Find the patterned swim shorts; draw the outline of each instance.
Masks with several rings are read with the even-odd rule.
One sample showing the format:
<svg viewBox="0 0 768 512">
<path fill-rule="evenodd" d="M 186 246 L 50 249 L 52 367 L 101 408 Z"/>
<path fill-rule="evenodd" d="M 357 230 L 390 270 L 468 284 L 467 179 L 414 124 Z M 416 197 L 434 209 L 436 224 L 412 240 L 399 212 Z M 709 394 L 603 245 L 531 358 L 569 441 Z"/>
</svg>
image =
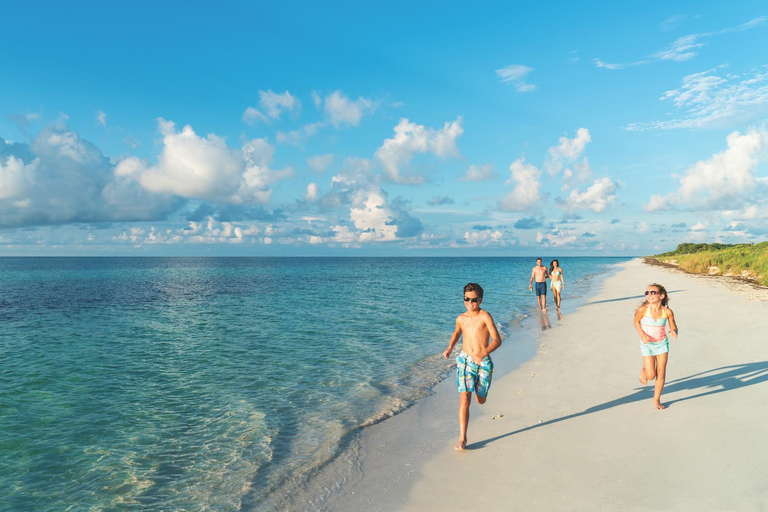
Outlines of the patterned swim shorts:
<svg viewBox="0 0 768 512">
<path fill-rule="evenodd" d="M 474 392 L 479 396 L 486 397 L 489 391 L 491 384 L 493 367 L 493 363 L 490 356 L 485 357 L 478 366 L 469 355 L 462 351 L 456 358 L 457 366 L 457 381 L 459 393 L 466 392 Z"/>
</svg>

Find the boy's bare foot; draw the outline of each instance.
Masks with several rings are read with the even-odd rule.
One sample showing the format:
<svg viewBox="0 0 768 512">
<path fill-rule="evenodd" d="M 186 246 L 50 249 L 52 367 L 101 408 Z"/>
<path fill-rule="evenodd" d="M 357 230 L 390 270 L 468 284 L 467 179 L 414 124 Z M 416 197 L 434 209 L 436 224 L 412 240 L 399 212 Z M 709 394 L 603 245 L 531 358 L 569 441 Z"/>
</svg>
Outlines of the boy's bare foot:
<svg viewBox="0 0 768 512">
<path fill-rule="evenodd" d="M 660 402 L 656 401 L 654 401 L 653 407 L 658 410 L 661 410 L 666 408 L 666 406 L 662 405 Z"/>
<path fill-rule="evenodd" d="M 641 369 L 638 375 L 639 377 L 639 381 L 641 384 L 642 385 L 646 385 L 647 383 L 647 379 L 645 376 L 644 372 L 644 368 L 641 368 Z"/>
<path fill-rule="evenodd" d="M 461 441 L 455 446 L 455 450 L 460 451 L 464 451 L 466 447 L 467 442 L 465 441 Z"/>
</svg>

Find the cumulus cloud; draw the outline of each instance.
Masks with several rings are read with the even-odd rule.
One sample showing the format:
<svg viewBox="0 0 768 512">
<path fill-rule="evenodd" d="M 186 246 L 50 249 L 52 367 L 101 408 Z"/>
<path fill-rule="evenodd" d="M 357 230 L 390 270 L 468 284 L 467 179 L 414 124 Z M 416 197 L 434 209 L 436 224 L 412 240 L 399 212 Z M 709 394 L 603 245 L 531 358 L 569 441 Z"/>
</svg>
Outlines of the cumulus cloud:
<svg viewBox="0 0 768 512">
<path fill-rule="evenodd" d="M 466 173 L 461 179 L 464 181 L 477 181 L 475 182 L 489 181 L 497 178 L 495 167 L 491 162 L 480 166 L 472 164 L 469 168 Z"/>
<path fill-rule="evenodd" d="M 768 67 L 764 66 L 757 71 L 741 76 L 720 73 L 714 69 L 684 77 L 680 88 L 665 92 L 659 100 L 672 102 L 680 114 L 674 118 L 660 121 L 630 123 L 626 128 L 630 131 L 692 129 L 726 127 L 763 118 L 768 112 Z"/>
<path fill-rule="evenodd" d="M 352 231 L 348 226 L 334 226 L 335 240 L 343 243 L 356 242 L 362 243 L 371 242 L 389 242 L 417 236 L 423 231 L 423 225 L 419 220 L 413 217 L 400 205 L 388 203 L 387 193 L 379 188 L 375 189 L 357 191 L 352 198 L 353 203 L 350 209 L 350 220 L 353 224 L 356 231 Z"/>
<path fill-rule="evenodd" d="M 523 156 L 513 162 L 510 166 L 510 170 L 512 175 L 506 184 L 514 183 L 515 186 L 512 192 L 498 201 L 498 205 L 501 210 L 508 211 L 523 211 L 538 205 L 540 198 L 540 192 L 541 184 L 539 180 L 542 171 L 532 164 L 526 163 Z"/>
<path fill-rule="evenodd" d="M 0 138 L 0 226 L 16 226 L 128 220 L 146 220 L 163 218 L 180 206 L 178 202 L 168 195 L 145 192 L 138 184 L 114 175 L 114 165 L 95 145 L 81 138 L 61 122 L 42 129 L 32 144 L 7 144 Z"/>
<path fill-rule="evenodd" d="M 713 155 L 710 159 L 698 162 L 686 171 L 680 179 L 680 186 L 677 191 L 666 195 L 654 195 L 644 209 L 651 211 L 666 210 L 678 205 L 694 209 L 736 209 L 752 204 L 761 197 L 759 192 L 765 188 L 755 174 L 759 163 L 767 160 L 768 140 L 768 132 L 764 129 L 752 129 L 745 133 L 733 132 L 726 137 L 727 149 Z"/>
<path fill-rule="evenodd" d="M 436 130 L 412 123 L 403 117 L 394 129 L 395 134 L 393 138 L 386 139 L 381 147 L 376 151 L 375 155 L 382 164 L 386 177 L 395 182 L 409 184 L 420 184 L 426 180 L 423 176 L 401 174 L 401 168 L 409 162 L 415 154 L 431 153 L 441 158 L 451 156 L 456 157 L 460 155 L 456 142 L 457 138 L 463 134 L 463 130 L 461 126 L 462 118 L 458 117 L 455 121 L 445 123 L 442 129 Z"/>
<path fill-rule="evenodd" d="M 312 182 L 307 186 L 307 190 L 304 199 L 307 201 L 314 201 L 317 199 L 319 192 L 319 187 L 316 183 Z"/>
<path fill-rule="evenodd" d="M 573 210 L 591 210 L 597 213 L 601 213 L 614 203 L 617 197 L 614 193 L 618 188 L 618 185 L 606 177 L 597 180 L 583 192 L 577 189 L 572 190 L 570 196 L 563 201 L 564 207 Z"/>
<path fill-rule="evenodd" d="M 249 106 L 243 114 L 243 121 L 249 124 L 254 124 L 258 121 L 268 122 L 271 119 L 279 119 L 281 114 L 285 111 L 293 112 L 299 110 L 301 106 L 301 102 L 287 91 L 283 93 L 276 93 L 271 90 L 265 91 L 259 90 L 260 99 L 259 104 L 261 110 Z"/>
<path fill-rule="evenodd" d="M 591 142 L 591 136 L 589 130 L 585 128 L 579 128 L 575 137 L 571 140 L 565 136 L 559 138 L 559 144 L 549 148 L 544 167 L 550 175 L 554 175 L 564 170 L 564 177 L 567 181 L 575 177 L 582 181 L 589 176 L 591 170 L 587 159 L 585 158 L 579 162 L 578 160 L 584 151 L 587 144 Z"/>
<path fill-rule="evenodd" d="M 290 177 L 294 174 L 291 169 L 275 170 L 269 169 L 275 148 L 264 139 L 254 139 L 245 143 L 241 150 L 230 148 L 223 139 L 213 134 L 203 138 L 198 136 L 188 124 L 180 132 L 176 130 L 174 123 L 159 118 L 158 122 L 163 138 L 163 148 L 156 165 L 151 165 L 132 156 L 119 163 L 114 173 L 118 176 L 133 179 L 150 192 L 227 203 L 239 204 L 252 202 L 263 203 L 268 202 L 271 194 L 270 185 L 279 180 Z"/>
<path fill-rule="evenodd" d="M 324 97 L 324 111 L 330 123 L 337 127 L 344 125 L 358 126 L 363 116 L 375 112 L 379 106 L 379 102 L 369 99 L 361 97 L 354 101 L 350 100 L 345 94 L 338 90 Z"/>
<path fill-rule="evenodd" d="M 500 78 L 503 83 L 512 84 L 518 93 L 529 92 L 536 90 L 536 85 L 528 84 L 525 80 L 526 76 L 534 69 L 524 65 L 511 65 L 504 68 L 496 70 L 496 75 Z"/>
</svg>

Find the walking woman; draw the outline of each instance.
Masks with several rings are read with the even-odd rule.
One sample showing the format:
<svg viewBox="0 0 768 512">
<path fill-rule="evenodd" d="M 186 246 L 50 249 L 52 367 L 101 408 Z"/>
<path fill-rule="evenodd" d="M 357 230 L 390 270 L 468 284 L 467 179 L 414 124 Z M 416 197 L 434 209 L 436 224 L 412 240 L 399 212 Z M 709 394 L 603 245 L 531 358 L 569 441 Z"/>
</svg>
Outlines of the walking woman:
<svg viewBox="0 0 768 512">
<path fill-rule="evenodd" d="M 562 269 L 559 265 L 559 261 L 555 259 L 551 261 L 549 273 L 551 281 L 551 285 L 553 292 L 556 308 L 558 310 L 560 309 L 561 299 L 561 293 L 565 286 Z"/>
<path fill-rule="evenodd" d="M 639 373 L 639 380 L 642 385 L 646 385 L 648 380 L 656 379 L 653 402 L 653 408 L 662 410 L 666 407 L 660 403 L 660 398 L 664 385 L 669 346 L 666 330 L 667 324 L 669 328 L 669 334 L 673 339 L 677 338 L 678 329 L 672 310 L 667 307 L 669 300 L 666 289 L 662 285 L 654 283 L 647 286 L 645 293 L 646 301 L 636 309 L 634 317 L 634 324 L 641 339 L 641 353 L 643 357 L 643 366 Z"/>
</svg>

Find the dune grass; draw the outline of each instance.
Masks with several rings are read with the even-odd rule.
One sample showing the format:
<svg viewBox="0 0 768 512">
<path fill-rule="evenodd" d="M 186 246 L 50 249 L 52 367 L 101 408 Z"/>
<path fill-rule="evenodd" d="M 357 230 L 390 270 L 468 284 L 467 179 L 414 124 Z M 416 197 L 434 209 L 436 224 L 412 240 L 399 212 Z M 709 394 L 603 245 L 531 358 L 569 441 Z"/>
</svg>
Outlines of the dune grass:
<svg viewBox="0 0 768 512">
<path fill-rule="evenodd" d="M 689 243 L 681 244 L 673 251 L 656 255 L 651 257 L 663 263 L 673 263 L 686 272 L 715 275 L 738 276 L 768 287 L 768 241 L 756 244 L 693 244 Z"/>
</svg>

